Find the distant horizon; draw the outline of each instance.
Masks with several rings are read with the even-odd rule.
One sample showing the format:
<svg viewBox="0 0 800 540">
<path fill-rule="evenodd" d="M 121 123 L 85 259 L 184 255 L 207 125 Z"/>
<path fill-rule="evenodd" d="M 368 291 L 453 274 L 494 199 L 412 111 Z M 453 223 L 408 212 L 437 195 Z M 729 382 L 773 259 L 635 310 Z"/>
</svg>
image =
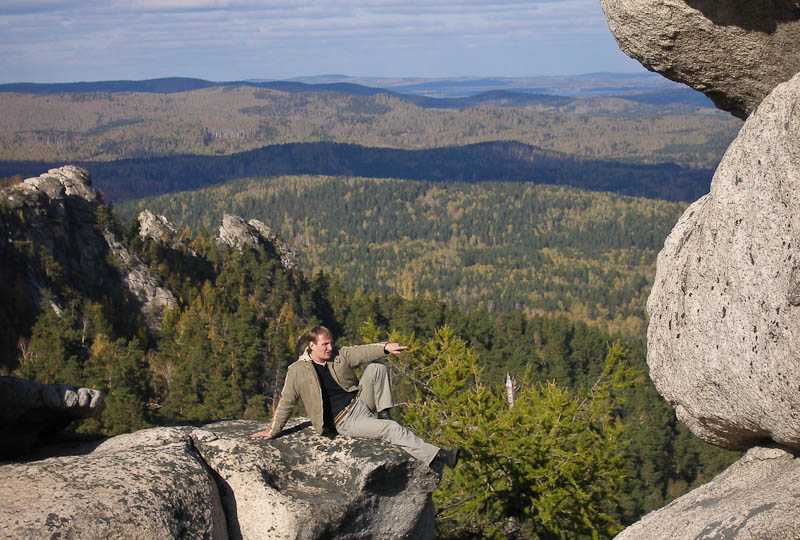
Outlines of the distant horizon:
<svg viewBox="0 0 800 540">
<path fill-rule="evenodd" d="M 185 75 L 173 75 L 133 78 L 82 79 L 45 81 L 29 80 L 14 80 L 4 81 L 0 77 L 0 85 L 32 84 L 41 85 L 48 85 L 123 82 L 141 82 L 167 80 L 194 80 L 215 83 L 255 82 L 306 82 L 313 79 L 338 79 L 402 81 L 453 81 L 460 80 L 467 81 L 500 80 L 522 81 L 536 79 L 561 79 L 608 76 L 613 77 L 640 77 L 663 81 L 669 84 L 670 80 L 659 74 L 642 69 L 638 71 L 603 71 L 556 74 L 536 74 L 509 76 L 485 74 L 477 75 L 426 76 L 396 75 L 352 75 L 340 73 L 325 73 L 306 75 L 296 75 L 282 78 L 272 77 L 244 77 L 229 79 L 216 79 L 205 77 Z"/>
</svg>

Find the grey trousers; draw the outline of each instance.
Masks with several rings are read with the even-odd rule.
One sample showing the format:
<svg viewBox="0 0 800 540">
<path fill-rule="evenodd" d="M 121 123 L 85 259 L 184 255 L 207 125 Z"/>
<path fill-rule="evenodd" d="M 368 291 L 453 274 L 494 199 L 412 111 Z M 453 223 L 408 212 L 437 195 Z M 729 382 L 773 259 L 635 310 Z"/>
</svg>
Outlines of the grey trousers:
<svg viewBox="0 0 800 540">
<path fill-rule="evenodd" d="M 398 446 L 426 465 L 430 465 L 440 448 L 424 441 L 408 429 L 393 420 L 383 420 L 376 417 L 376 413 L 390 408 L 394 405 L 392 400 L 388 369 L 382 364 L 372 363 L 367 366 L 360 380 L 358 396 L 344 417 L 337 423 L 336 427 L 339 434 L 350 437 L 378 438 Z"/>
</svg>

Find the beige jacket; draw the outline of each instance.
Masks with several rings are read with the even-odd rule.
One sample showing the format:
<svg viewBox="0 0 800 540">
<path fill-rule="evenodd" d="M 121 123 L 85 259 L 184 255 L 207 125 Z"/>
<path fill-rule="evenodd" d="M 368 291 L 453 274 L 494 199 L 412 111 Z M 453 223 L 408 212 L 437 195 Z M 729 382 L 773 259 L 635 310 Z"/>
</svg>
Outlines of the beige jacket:
<svg viewBox="0 0 800 540">
<path fill-rule="evenodd" d="M 315 430 L 321 434 L 323 430 L 323 414 L 322 393 L 318 378 L 307 351 L 288 367 L 286 378 L 279 402 L 274 415 L 270 432 L 271 436 L 277 436 L 285 425 L 298 397 L 300 398 Z M 385 342 L 358 346 L 344 347 L 338 351 L 334 359 L 326 364 L 334 380 L 344 389 L 350 392 L 357 391 L 359 380 L 353 368 L 382 359 L 385 355 Z"/>
</svg>

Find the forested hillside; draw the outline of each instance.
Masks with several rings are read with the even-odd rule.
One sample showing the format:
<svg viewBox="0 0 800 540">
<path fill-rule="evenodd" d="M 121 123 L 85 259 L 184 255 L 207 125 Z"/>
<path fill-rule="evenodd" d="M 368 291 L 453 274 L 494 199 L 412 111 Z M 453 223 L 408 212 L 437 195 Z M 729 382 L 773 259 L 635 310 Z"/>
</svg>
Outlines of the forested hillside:
<svg viewBox="0 0 800 540">
<path fill-rule="evenodd" d="M 327 276 L 286 269 L 272 244 L 241 251 L 220 246 L 211 235 L 184 231 L 175 245 L 140 237 L 138 223 L 123 229 L 101 203 L 82 208 L 80 219 L 95 223 L 98 231 L 111 231 L 176 293 L 178 307 L 167 314 L 158 333 L 148 330 L 112 268 L 105 287 L 70 282 L 64 265 L 79 253 L 62 253 L 63 264 L 53 259 L 48 246 L 15 241 L 4 247 L 7 278 L 0 289 L 7 315 L 31 308 L 13 285 L 26 271 L 37 270 L 43 303 L 33 311 L 33 326 L 22 330 L 14 354 L 4 356 L 3 371 L 38 380 L 96 387 L 107 393 L 107 406 L 100 418 L 83 421 L 75 428 L 82 433 L 119 433 L 155 424 L 233 418 L 268 418 L 287 364 L 294 359 L 296 338 L 310 325 L 321 322 L 332 328 L 343 344 L 387 338 L 388 334 L 413 346 L 410 355 L 396 365 L 400 398 L 410 403 L 402 415 L 439 444 L 456 441 L 465 448 L 464 466 L 476 470 L 476 475 L 449 477 L 437 496 L 462 510 L 441 515 L 441 530 L 456 537 L 498 536 L 497 520 L 508 518 L 525 530 L 565 530 L 604 537 L 724 466 L 733 456 L 700 443 L 681 429 L 643 374 L 643 352 L 637 340 L 620 338 L 565 318 L 526 315 L 515 309 L 504 313 L 456 308 L 438 301 L 351 290 Z M 519 451 L 498 428 L 506 421 L 527 425 L 531 436 L 540 437 L 544 453 L 522 454 L 521 469 L 508 468 L 509 456 Z M 460 500 L 467 479 L 503 486 L 509 480 L 515 485 L 511 499 L 501 491 L 484 499 L 492 510 Z M 456 421 L 442 431 L 435 414 L 464 415 L 470 411 L 450 399 L 458 395 L 481 404 L 465 425 Z M 508 371 L 519 380 L 519 403 L 504 413 L 501 380 Z M 545 498 L 529 474 L 549 474 L 567 504 Z M 12 208 L 0 204 L 0 223 L 17 231 L 27 225 Z M 515 497 L 527 497 L 538 511 L 520 513 Z M 579 516 L 598 503 L 605 511 L 586 521 Z M 561 426 L 562 411 L 572 411 L 572 421 Z M 564 430 L 564 437 L 545 437 L 554 430 Z M 454 395 L 447 385 L 456 383 L 461 390 Z M 486 472 L 504 470 L 502 479 Z M 473 437 L 484 429 L 489 439 Z M 121 263 L 110 256 L 110 268 Z"/>
<path fill-rule="evenodd" d="M 307 271 L 324 271 L 338 278 L 346 287 L 399 294 L 406 298 L 442 298 L 455 305 L 488 308 L 496 311 L 521 310 L 529 314 L 559 315 L 600 325 L 632 335 L 644 335 L 644 306 L 655 269 L 655 257 L 667 234 L 684 208 L 684 204 L 616 196 L 571 189 L 516 183 L 443 183 L 303 176 L 238 180 L 213 189 L 188 192 L 120 205 L 119 210 L 129 220 L 144 207 L 167 216 L 178 225 L 212 230 L 225 213 L 251 216 L 267 223 L 297 249 Z"/>
<path fill-rule="evenodd" d="M 405 407 L 396 414 L 433 442 L 465 449 L 463 465 L 445 478 L 436 496 L 442 538 L 503 538 L 512 532 L 531 537 L 604 538 L 722 469 L 737 456 L 701 443 L 681 426 L 645 375 L 644 308 L 661 243 L 689 201 L 707 191 L 712 169 L 741 123 L 720 112 L 667 95 L 546 97 L 503 93 L 440 101 L 414 100 L 380 92 L 304 91 L 302 85 L 270 88 L 237 85 L 204 87 L 203 81 L 169 80 L 157 87 L 172 93 L 86 92 L 28 94 L 0 92 L 0 185 L 13 185 L 67 159 L 87 166 L 104 196 L 74 205 L 83 227 L 81 236 L 64 230 L 58 240 L 13 233 L 37 223 L 61 223 L 62 210 L 35 211 L 46 196 L 30 188 L 30 202 L 0 198 L 0 228 L 9 241 L 2 244 L 0 373 L 97 388 L 108 394 L 102 416 L 73 426 L 78 435 L 109 435 L 154 425 L 232 418 L 269 419 L 299 334 L 321 322 L 333 329 L 341 345 L 392 338 L 411 345 L 410 352 L 392 366 Z M 112 235 L 175 297 L 156 329 L 145 321 L 139 300 L 127 288 L 118 251 L 107 249 Z M 262 220 L 296 251 L 300 265 L 285 265 L 271 239 L 251 249 L 226 248 L 215 237 L 225 213 Z M 170 218 L 179 229 L 176 242 L 141 235 L 135 215 L 146 208 Z M 80 252 L 96 234 L 103 238 L 90 267 L 105 278 L 89 279 L 75 269 L 90 260 Z M 517 402 L 508 405 L 502 383 L 507 373 L 517 378 Z M 47 197 L 67 196 L 51 182 Z"/>
<path fill-rule="evenodd" d="M 109 201 L 120 201 L 173 192 L 199 189 L 243 177 L 311 174 L 335 176 L 357 176 L 437 181 L 443 183 L 458 181 L 480 182 L 496 180 L 572 186 L 594 191 L 605 191 L 644 197 L 690 201 L 708 192 L 712 170 L 687 168 L 671 164 L 643 164 L 604 160 L 592 160 L 546 151 L 517 142 L 496 141 L 465 146 L 411 150 L 367 147 L 340 143 L 302 143 L 269 146 L 255 150 L 223 156 L 177 156 L 98 162 L 76 162 L 92 173 L 95 183 Z M 14 174 L 26 176 L 37 175 L 61 163 L 0 161 L 0 177 Z"/>
<path fill-rule="evenodd" d="M 624 160 L 648 163 L 669 162 L 700 168 L 714 167 L 742 122 L 717 110 L 656 99 L 654 103 L 611 97 L 525 99 L 501 94 L 455 108 L 449 102 L 421 107 L 403 97 L 388 94 L 356 95 L 340 92 L 295 92 L 240 86 L 229 86 L 166 94 L 93 92 L 38 95 L 0 92 L 3 114 L 0 118 L 0 160 L 96 161 L 181 154 L 218 155 L 255 149 L 266 145 L 326 141 L 387 148 L 412 149 L 458 146 L 497 140 L 515 141 L 584 158 Z"/>
</svg>

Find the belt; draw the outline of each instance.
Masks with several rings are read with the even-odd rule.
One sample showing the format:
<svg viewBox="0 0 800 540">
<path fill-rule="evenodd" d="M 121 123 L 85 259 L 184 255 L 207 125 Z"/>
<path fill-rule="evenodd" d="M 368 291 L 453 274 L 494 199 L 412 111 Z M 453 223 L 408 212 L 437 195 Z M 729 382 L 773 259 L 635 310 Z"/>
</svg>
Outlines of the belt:
<svg viewBox="0 0 800 540">
<path fill-rule="evenodd" d="M 346 407 L 339 412 L 334 419 L 334 424 L 337 425 L 344 419 L 347 414 L 353 407 L 358 398 L 359 397 L 355 396 Z"/>
</svg>

